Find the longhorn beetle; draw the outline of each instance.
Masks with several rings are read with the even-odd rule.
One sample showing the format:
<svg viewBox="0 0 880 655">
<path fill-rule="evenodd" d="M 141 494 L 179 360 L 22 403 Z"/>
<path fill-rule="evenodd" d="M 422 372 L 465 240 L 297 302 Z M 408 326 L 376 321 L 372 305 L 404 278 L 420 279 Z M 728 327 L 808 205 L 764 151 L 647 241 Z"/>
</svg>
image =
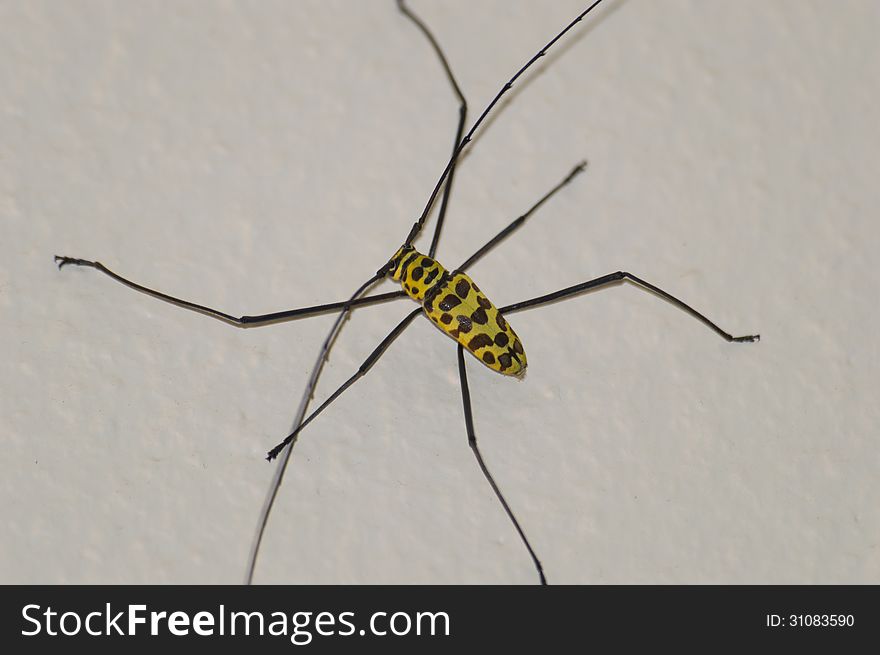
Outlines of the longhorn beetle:
<svg viewBox="0 0 880 655">
<path fill-rule="evenodd" d="M 521 377 L 528 368 L 524 345 L 506 319 L 508 315 L 564 299 L 569 299 L 590 290 L 626 282 L 653 293 L 704 323 L 728 342 L 754 342 L 760 335 L 732 336 L 695 309 L 660 288 L 626 271 L 617 271 L 557 291 L 497 308 L 465 272 L 476 262 L 517 229 L 552 196 L 586 168 L 583 161 L 532 206 L 452 271 L 441 266 L 435 255 L 449 200 L 457 164 L 477 131 L 507 91 L 540 57 L 604 0 L 595 0 L 545 45 L 506 82 L 466 132 L 467 103 L 439 43 L 426 25 L 400 0 L 396 1 L 401 12 L 424 35 L 440 62 L 460 106 L 452 152 L 423 209 L 404 240 L 385 263 L 345 301 L 254 316 L 238 317 L 145 287 L 119 275 L 97 261 L 65 256 L 54 257 L 60 269 L 66 265 L 91 267 L 121 283 L 146 294 L 239 327 L 250 327 L 333 312 L 339 313 L 318 354 L 293 431 L 267 453 L 268 461 L 282 455 L 261 517 L 260 528 L 251 553 L 247 581 L 252 580 L 263 532 L 297 437 L 319 414 L 369 371 L 395 339 L 422 313 L 439 329 L 457 342 L 457 355 L 466 434 L 480 468 L 530 556 L 541 585 L 547 583 L 541 562 L 483 459 L 477 443 L 466 370 L 465 350 L 477 361 L 504 376 Z M 329 350 L 348 314 L 356 307 L 408 296 L 420 305 L 395 326 L 362 363 L 356 372 L 311 413 L 306 415 L 308 404 Z M 437 220 L 427 254 L 420 253 L 413 245 L 442 189 Z M 401 284 L 402 290 L 370 296 L 363 295 L 386 276 Z"/>
</svg>

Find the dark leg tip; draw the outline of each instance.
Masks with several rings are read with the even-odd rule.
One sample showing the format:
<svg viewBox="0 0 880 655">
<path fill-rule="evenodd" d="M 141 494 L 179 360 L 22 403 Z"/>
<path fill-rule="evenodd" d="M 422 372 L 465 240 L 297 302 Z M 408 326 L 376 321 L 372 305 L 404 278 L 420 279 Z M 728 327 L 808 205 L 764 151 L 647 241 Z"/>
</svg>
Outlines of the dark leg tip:
<svg viewBox="0 0 880 655">
<path fill-rule="evenodd" d="M 65 256 L 54 255 L 54 260 L 57 264 L 59 269 L 66 265 L 90 266 L 94 267 L 95 263 L 87 260 Z"/>
<path fill-rule="evenodd" d="M 266 460 L 271 462 L 275 459 L 284 447 L 283 445 L 279 445 L 270 450 L 267 455 Z"/>
<path fill-rule="evenodd" d="M 562 182 L 563 185 L 568 183 L 575 177 L 584 171 L 588 163 L 585 159 L 576 165 Z"/>
<path fill-rule="evenodd" d="M 749 342 L 747 343 L 756 342 L 760 342 L 760 335 L 745 335 L 747 336 L 734 337 L 730 340 L 733 342 Z"/>
</svg>

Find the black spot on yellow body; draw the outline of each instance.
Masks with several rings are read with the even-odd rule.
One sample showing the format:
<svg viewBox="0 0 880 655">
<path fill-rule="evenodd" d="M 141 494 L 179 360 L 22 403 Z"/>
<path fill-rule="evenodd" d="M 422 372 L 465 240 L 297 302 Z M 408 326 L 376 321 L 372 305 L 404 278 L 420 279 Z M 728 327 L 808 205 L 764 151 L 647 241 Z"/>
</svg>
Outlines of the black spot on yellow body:
<svg viewBox="0 0 880 655">
<path fill-rule="evenodd" d="M 495 358 L 493 354 L 489 351 L 485 351 L 482 356 L 482 359 L 485 363 L 490 365 L 495 363 Z"/>
<path fill-rule="evenodd" d="M 419 254 L 414 253 L 404 259 L 401 265 L 400 270 L 400 280 L 407 280 L 407 272 L 409 267 Z"/>
<path fill-rule="evenodd" d="M 462 302 L 458 297 L 452 294 L 447 294 L 441 301 L 439 305 L 440 309 L 447 311 L 458 305 Z"/>
<path fill-rule="evenodd" d="M 411 275 L 411 279 L 417 281 L 423 276 L 424 272 L 424 271 L 422 267 L 418 267 L 413 270 L 413 271 Z"/>
<path fill-rule="evenodd" d="M 472 313 L 471 317 L 473 322 L 481 325 L 485 325 L 488 321 L 488 317 L 486 311 L 481 307 Z"/>
<path fill-rule="evenodd" d="M 467 280 L 462 278 L 456 283 L 455 288 L 455 292 L 462 300 L 466 299 L 470 290 L 471 286 Z"/>
<path fill-rule="evenodd" d="M 473 337 L 467 344 L 467 346 L 470 350 L 475 351 L 480 348 L 492 345 L 493 341 L 491 337 L 484 333 L 480 333 Z"/>
</svg>

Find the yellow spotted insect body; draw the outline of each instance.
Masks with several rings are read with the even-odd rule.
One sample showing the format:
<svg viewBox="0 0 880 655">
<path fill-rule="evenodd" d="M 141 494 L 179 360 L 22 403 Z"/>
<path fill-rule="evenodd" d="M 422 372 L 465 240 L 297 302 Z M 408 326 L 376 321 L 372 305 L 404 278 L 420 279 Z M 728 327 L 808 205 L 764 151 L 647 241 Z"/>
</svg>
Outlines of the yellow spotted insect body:
<svg viewBox="0 0 880 655">
<path fill-rule="evenodd" d="M 489 368 L 508 376 L 521 376 L 525 373 L 527 362 L 522 342 L 500 312 L 468 275 L 458 271 L 449 272 L 435 260 L 419 252 L 411 246 L 402 246 L 390 261 L 393 266 L 390 278 L 399 283 L 407 294 L 422 305 L 425 313 L 436 326 L 457 341 Z"/>
</svg>

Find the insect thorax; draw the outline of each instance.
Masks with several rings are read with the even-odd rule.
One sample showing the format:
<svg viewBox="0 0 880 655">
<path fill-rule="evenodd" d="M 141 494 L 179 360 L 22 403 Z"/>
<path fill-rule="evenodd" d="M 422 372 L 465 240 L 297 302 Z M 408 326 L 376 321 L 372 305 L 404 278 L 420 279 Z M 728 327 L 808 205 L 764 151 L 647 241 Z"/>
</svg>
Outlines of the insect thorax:
<svg viewBox="0 0 880 655">
<path fill-rule="evenodd" d="M 459 271 L 449 272 L 433 259 L 420 253 L 411 246 L 404 246 L 397 251 L 391 261 L 390 275 L 393 280 L 399 282 L 406 293 L 422 305 L 426 314 L 435 325 L 464 346 L 485 365 L 505 375 L 521 375 L 525 370 L 527 363 L 522 343 L 496 307 L 467 275 Z"/>
<path fill-rule="evenodd" d="M 447 272 L 438 262 L 418 252 L 411 246 L 403 246 L 397 252 L 392 259 L 394 267 L 390 274 L 393 280 L 400 283 L 404 291 L 412 298 L 420 303 L 424 301 L 426 295 Z"/>
</svg>

